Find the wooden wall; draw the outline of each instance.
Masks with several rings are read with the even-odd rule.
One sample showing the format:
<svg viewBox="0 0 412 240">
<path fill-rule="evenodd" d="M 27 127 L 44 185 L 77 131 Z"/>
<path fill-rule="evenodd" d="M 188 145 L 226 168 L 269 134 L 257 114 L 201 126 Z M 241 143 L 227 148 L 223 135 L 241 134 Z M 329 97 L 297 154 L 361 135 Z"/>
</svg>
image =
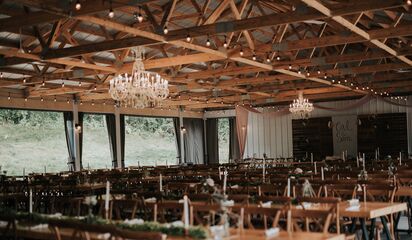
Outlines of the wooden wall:
<svg viewBox="0 0 412 240">
<path fill-rule="evenodd" d="M 307 155 L 310 157 L 310 153 L 313 153 L 314 159 L 322 159 L 326 156 L 330 156 L 333 155 L 333 141 L 332 128 L 328 128 L 328 122 L 331 121 L 331 117 L 324 117 L 320 118 L 312 118 L 304 120 L 300 119 L 292 120 L 293 138 L 293 156 L 299 159 L 301 159 Z"/>
<path fill-rule="evenodd" d="M 407 117 L 406 113 L 389 113 L 391 114 L 363 115 L 359 116 L 360 124 L 358 127 L 358 152 L 365 152 L 367 156 L 374 157 L 375 149 L 379 147 L 381 156 L 391 155 L 392 156 L 398 156 L 401 150 L 404 154 L 408 152 L 407 129 Z"/>
</svg>

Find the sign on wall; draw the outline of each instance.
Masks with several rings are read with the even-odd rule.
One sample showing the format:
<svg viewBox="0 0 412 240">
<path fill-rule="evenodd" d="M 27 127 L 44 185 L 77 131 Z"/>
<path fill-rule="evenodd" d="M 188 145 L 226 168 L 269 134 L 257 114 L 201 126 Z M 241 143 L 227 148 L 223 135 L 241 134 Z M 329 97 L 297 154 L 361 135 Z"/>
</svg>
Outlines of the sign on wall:
<svg viewBox="0 0 412 240">
<path fill-rule="evenodd" d="M 342 152 L 347 150 L 347 155 L 355 157 L 357 154 L 357 123 L 358 123 L 356 115 L 351 115 L 347 116 L 333 116 L 332 119 L 331 127 L 333 127 L 333 141 L 334 155 L 341 156 Z"/>
</svg>

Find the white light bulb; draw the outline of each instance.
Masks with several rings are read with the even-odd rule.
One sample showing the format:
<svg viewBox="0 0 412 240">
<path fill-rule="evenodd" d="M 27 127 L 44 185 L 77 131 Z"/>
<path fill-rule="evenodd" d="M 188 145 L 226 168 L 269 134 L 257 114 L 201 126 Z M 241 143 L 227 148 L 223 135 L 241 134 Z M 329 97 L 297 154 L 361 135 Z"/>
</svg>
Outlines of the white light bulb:
<svg viewBox="0 0 412 240">
<path fill-rule="evenodd" d="M 114 12 L 111 8 L 108 15 L 110 17 L 108 18 L 113 18 L 114 16 Z"/>
</svg>

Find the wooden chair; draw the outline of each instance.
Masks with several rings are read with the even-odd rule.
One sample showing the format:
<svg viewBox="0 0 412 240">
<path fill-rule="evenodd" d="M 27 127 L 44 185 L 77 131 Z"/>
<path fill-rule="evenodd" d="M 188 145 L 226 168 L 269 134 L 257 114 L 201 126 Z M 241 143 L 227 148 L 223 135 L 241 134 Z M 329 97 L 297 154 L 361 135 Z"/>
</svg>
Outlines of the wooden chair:
<svg viewBox="0 0 412 240">
<path fill-rule="evenodd" d="M 292 212 L 293 228 L 298 231 L 304 230 L 305 231 L 317 231 L 325 233 L 328 233 L 332 222 L 335 220 L 336 224 L 336 231 L 339 235 L 340 231 L 339 212 L 339 206 L 340 198 L 321 198 L 317 197 L 315 198 L 303 197 L 296 200 L 301 208 L 294 208 Z M 312 205 L 308 208 L 305 204 L 308 203 Z"/>
</svg>

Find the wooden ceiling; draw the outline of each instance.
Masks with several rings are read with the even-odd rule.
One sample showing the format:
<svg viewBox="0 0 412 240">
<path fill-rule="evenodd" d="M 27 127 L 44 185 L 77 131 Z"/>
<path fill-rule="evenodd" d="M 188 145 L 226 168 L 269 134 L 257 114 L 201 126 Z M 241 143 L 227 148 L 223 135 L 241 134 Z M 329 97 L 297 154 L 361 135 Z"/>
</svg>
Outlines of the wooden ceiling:
<svg viewBox="0 0 412 240">
<path fill-rule="evenodd" d="M 170 80 L 170 96 L 160 108 L 175 108 L 179 105 L 190 110 L 233 108 L 237 104 L 270 105 L 290 103 L 301 90 L 311 101 L 317 101 L 356 98 L 366 94 L 375 94 L 385 96 L 398 96 L 409 95 L 412 91 L 412 46 L 412 21 L 411 8 L 405 0 L 234 0 L 173 0 L 169 1 L 143 0 L 80 0 L 81 6 L 80 11 L 75 8 L 76 0 L 0 0 L 0 98 L 21 98 L 63 101 L 74 99 L 87 103 L 99 104 L 112 102 L 108 92 L 108 81 L 117 74 L 131 71 L 132 63 L 130 48 L 136 46 L 145 46 L 146 58 L 144 62 L 146 68 L 159 73 Z M 109 18 L 109 8 L 114 9 L 114 18 Z M 137 17 L 141 13 L 143 21 L 139 22 Z"/>
</svg>

